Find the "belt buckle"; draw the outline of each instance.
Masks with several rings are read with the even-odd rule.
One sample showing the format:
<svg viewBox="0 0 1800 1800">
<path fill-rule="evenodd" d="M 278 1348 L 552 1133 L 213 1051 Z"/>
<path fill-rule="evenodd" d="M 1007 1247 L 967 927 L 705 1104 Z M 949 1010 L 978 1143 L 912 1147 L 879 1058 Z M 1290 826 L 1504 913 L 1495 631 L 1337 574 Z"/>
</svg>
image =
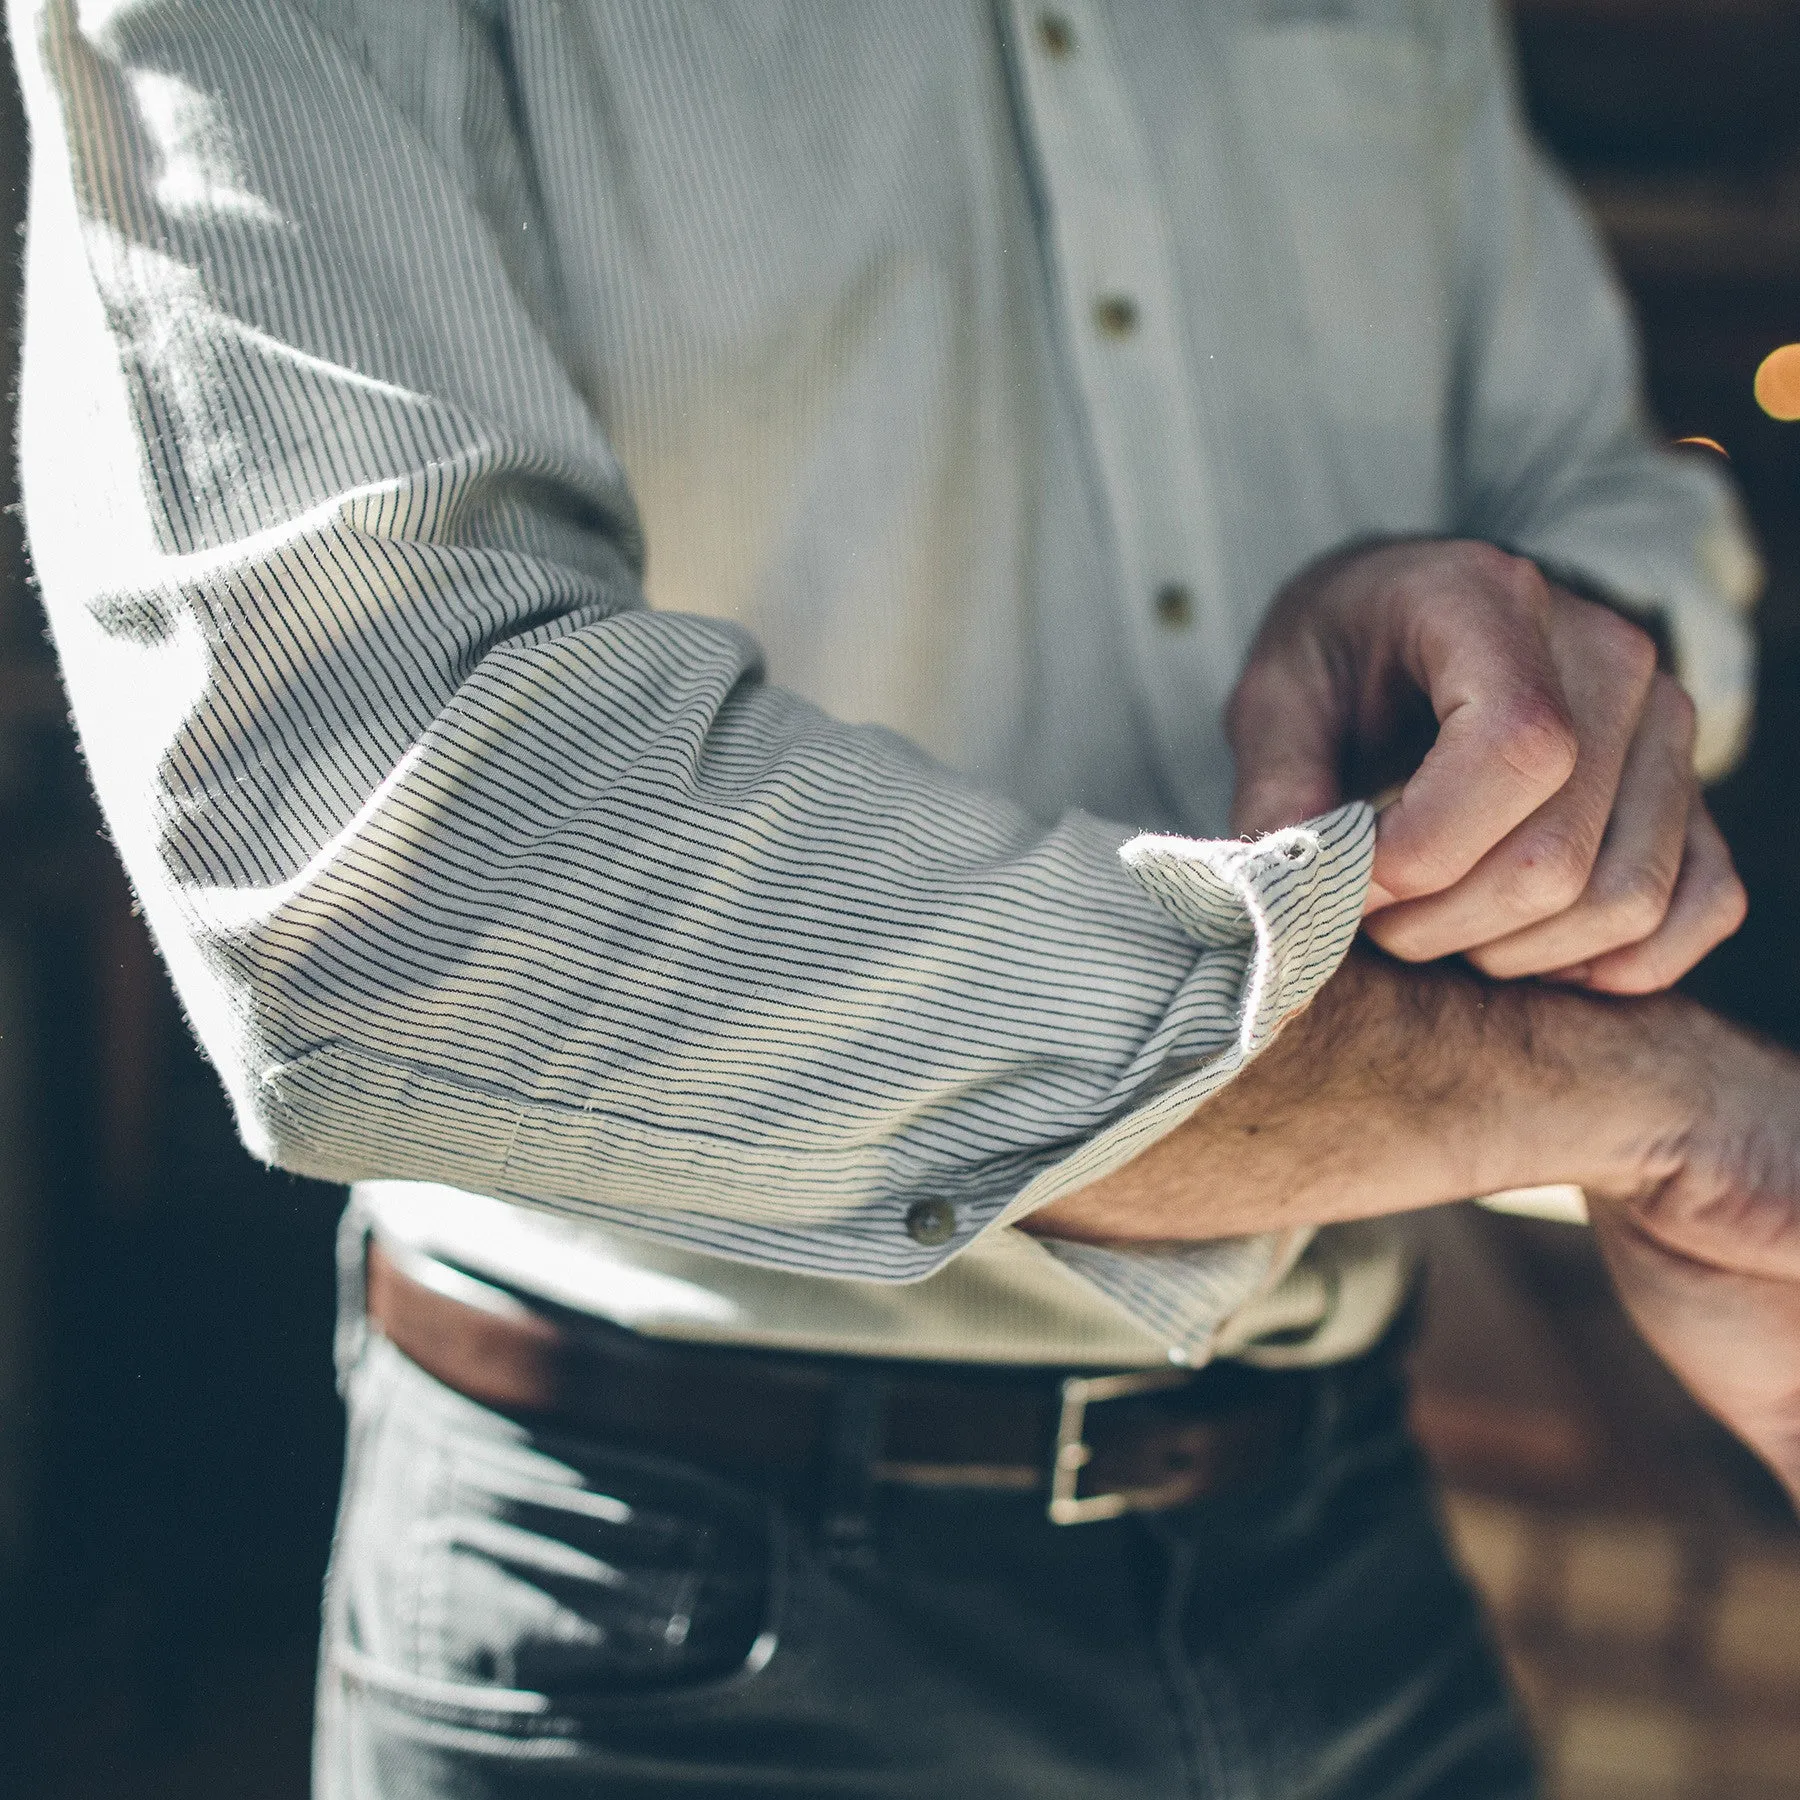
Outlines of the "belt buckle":
<svg viewBox="0 0 1800 1800">
<path fill-rule="evenodd" d="M 1074 1525 L 1111 1519 L 1156 1503 L 1164 1491 L 1163 1487 L 1111 1491 L 1088 1495 L 1079 1494 L 1080 1471 L 1092 1460 L 1093 1450 L 1084 1440 L 1087 1412 L 1095 1405 L 1183 1385 L 1191 1379 L 1191 1371 L 1173 1369 L 1132 1371 L 1093 1377 L 1068 1377 L 1061 1383 L 1061 1401 L 1052 1460 L 1048 1517 L 1056 1525 Z"/>
</svg>

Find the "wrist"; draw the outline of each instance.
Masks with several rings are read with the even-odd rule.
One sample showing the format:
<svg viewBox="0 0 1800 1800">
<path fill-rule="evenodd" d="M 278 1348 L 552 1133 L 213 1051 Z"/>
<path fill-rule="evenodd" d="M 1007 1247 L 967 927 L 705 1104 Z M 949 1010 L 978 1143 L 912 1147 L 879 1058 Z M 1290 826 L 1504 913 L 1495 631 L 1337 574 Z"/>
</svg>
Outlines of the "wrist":
<svg viewBox="0 0 1800 1800">
<path fill-rule="evenodd" d="M 1512 1188 L 1576 1182 L 1602 1201 L 1648 1197 L 1679 1168 L 1705 1101 L 1718 1027 L 1700 1008 L 1674 996 L 1625 1001 L 1537 983 L 1496 984 L 1455 963 L 1413 968 L 1358 947 L 1307 1011 L 1293 1020 L 1271 1048 L 1188 1121 L 1126 1166 L 1033 1216 L 1027 1229 L 1084 1241 L 1191 1240 L 1403 1211 Z"/>
<path fill-rule="evenodd" d="M 1524 1102 L 1540 1123 L 1528 1132 L 1541 1173 L 1534 1180 L 1578 1183 L 1594 1200 L 1628 1202 L 1656 1193 L 1680 1170 L 1698 1120 L 1704 1115 L 1721 1027 L 1702 1007 L 1677 995 L 1619 999 L 1554 989 L 1538 989 L 1544 1030 L 1532 1033 L 1532 1074 Z"/>
<path fill-rule="evenodd" d="M 1350 1105 L 1364 1116 L 1353 1180 L 1380 1167 L 1397 1208 L 1543 1185 L 1576 1184 L 1603 1200 L 1648 1196 L 1680 1169 L 1733 1035 L 1701 1007 L 1677 995 L 1622 999 L 1540 982 L 1494 982 L 1455 962 L 1416 968 L 1358 951 L 1315 1008 L 1322 1016 L 1341 995 L 1376 1029 L 1363 1033 L 1364 1078 Z"/>
</svg>

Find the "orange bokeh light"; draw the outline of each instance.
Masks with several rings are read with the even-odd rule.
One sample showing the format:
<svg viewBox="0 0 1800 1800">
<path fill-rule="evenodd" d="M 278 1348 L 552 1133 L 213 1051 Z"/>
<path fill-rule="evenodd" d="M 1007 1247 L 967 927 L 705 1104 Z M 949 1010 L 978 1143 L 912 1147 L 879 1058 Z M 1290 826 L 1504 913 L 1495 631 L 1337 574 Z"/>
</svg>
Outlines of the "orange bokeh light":
<svg viewBox="0 0 1800 1800">
<path fill-rule="evenodd" d="M 1754 383 L 1755 398 L 1762 410 L 1774 419 L 1787 422 L 1800 421 L 1800 343 L 1792 343 L 1777 349 L 1766 357 L 1757 370 Z"/>
<path fill-rule="evenodd" d="M 1674 440 L 1676 447 L 1688 446 L 1702 448 L 1716 453 L 1729 461 L 1729 453 L 1719 441 L 1710 436 L 1687 436 Z"/>
</svg>

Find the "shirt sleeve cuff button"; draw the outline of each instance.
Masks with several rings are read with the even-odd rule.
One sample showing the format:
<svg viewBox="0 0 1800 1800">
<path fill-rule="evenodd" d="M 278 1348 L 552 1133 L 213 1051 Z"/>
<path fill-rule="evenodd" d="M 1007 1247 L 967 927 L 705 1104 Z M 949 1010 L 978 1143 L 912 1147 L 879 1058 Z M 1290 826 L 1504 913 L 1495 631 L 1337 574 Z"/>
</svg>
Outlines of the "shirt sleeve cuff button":
<svg viewBox="0 0 1800 1800">
<path fill-rule="evenodd" d="M 904 1222 L 907 1234 L 917 1243 L 926 1247 L 938 1247 L 949 1241 L 956 1231 L 956 1214 L 952 1204 L 940 1198 L 918 1200 L 907 1209 Z"/>
<path fill-rule="evenodd" d="M 1316 864 L 1320 851 L 1318 841 L 1312 833 L 1301 829 L 1291 828 L 1260 841 L 1252 846 L 1251 866 L 1271 875 L 1286 876 L 1306 869 Z"/>
</svg>

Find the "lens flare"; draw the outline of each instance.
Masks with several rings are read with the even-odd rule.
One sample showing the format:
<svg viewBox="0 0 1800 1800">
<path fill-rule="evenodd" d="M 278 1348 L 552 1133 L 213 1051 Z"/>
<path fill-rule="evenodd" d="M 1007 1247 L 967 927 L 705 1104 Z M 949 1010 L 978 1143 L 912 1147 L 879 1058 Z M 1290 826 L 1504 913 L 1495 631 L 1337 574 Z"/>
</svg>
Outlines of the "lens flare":
<svg viewBox="0 0 1800 1800">
<path fill-rule="evenodd" d="M 1787 422 L 1800 421 L 1800 343 L 1793 343 L 1774 350 L 1763 360 L 1756 373 L 1754 385 L 1755 398 L 1764 412 L 1776 420 Z"/>
</svg>

